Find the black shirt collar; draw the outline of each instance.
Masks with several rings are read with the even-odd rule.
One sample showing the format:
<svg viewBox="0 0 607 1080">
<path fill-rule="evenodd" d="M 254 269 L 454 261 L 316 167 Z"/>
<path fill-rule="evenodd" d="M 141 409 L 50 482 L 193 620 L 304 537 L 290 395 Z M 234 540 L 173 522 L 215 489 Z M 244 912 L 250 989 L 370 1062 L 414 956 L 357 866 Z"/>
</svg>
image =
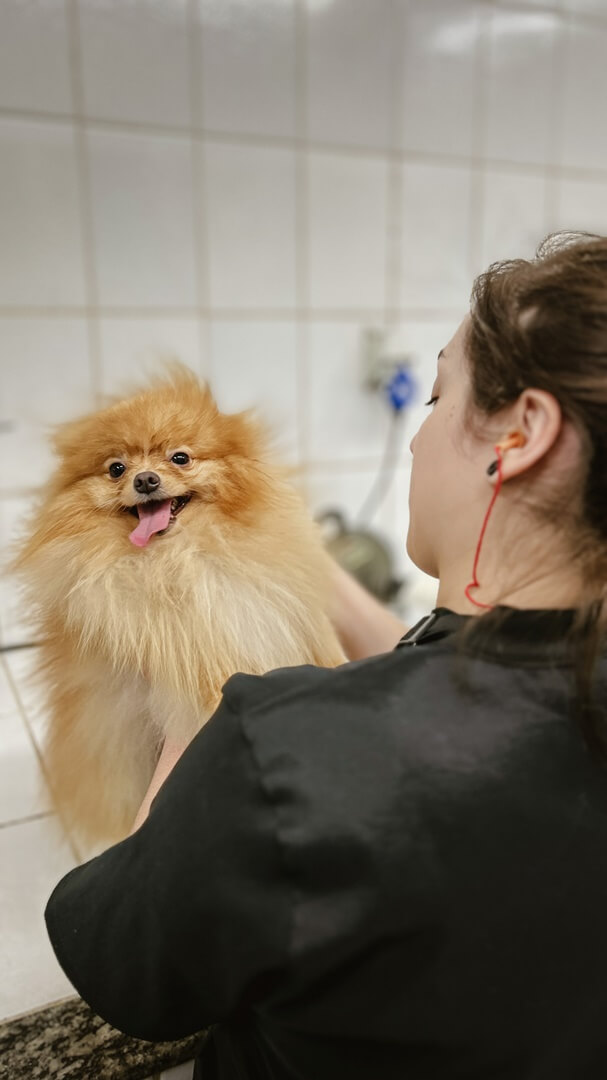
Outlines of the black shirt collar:
<svg viewBox="0 0 607 1080">
<path fill-rule="evenodd" d="M 569 635 L 577 609 L 519 609 L 499 604 L 493 610 L 503 612 L 507 618 L 483 640 L 482 634 L 466 644 L 464 650 L 467 654 L 520 663 L 569 659 L 571 651 L 571 639 Z M 398 642 L 396 649 L 430 644 L 452 636 L 472 619 L 478 620 L 481 616 L 459 614 L 445 607 L 438 607 L 418 621 Z"/>
</svg>

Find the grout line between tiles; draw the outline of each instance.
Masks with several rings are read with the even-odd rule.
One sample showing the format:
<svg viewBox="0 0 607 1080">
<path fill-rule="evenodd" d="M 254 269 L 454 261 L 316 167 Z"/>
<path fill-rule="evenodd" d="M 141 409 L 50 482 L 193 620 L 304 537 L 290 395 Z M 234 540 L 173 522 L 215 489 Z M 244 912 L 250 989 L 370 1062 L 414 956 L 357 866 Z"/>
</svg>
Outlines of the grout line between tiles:
<svg viewBox="0 0 607 1080">
<path fill-rule="evenodd" d="M 12 645 L 0 645 L 0 653 L 16 652 L 23 649 L 30 648 L 40 647 L 41 642 L 22 642 Z M 3 497 L 0 492 L 0 498 Z"/>
<path fill-rule="evenodd" d="M 197 325 L 200 375 L 208 379 L 212 370 L 212 343 L 211 328 L 202 313 L 211 310 L 211 287 L 209 249 L 206 222 L 210 220 L 204 143 L 200 133 L 204 112 L 202 69 L 202 36 L 204 31 L 198 17 L 198 0 L 189 0 L 188 14 L 189 24 L 189 84 L 191 115 L 193 124 L 191 143 L 192 167 L 192 206 L 194 222 L 194 246 L 196 293 L 198 302 Z"/>
<path fill-rule="evenodd" d="M 475 277 L 483 265 L 483 257 L 487 172 L 486 159 L 482 156 L 486 144 L 487 114 L 485 89 L 489 82 L 490 63 L 494 12 L 488 8 L 478 12 L 478 30 L 474 61 L 471 156 L 471 167 L 468 242 L 468 274 L 471 281 Z M 484 162 L 480 168 L 475 162 Z"/>
<path fill-rule="evenodd" d="M 318 471 L 323 477 L 329 472 L 336 475 L 338 474 L 375 472 L 382 457 L 383 447 L 381 447 L 375 456 L 360 459 L 354 458 L 347 460 L 330 460 L 316 459 L 310 460 L 299 468 L 302 473 L 312 474 Z M 404 461 L 402 451 L 386 457 L 386 464 L 391 468 L 402 468 L 406 470 L 410 469 L 410 461 Z M 402 432 L 401 437 L 404 442 L 407 436 L 407 432 Z"/>
<path fill-rule="evenodd" d="M 3 667 L 9 684 L 12 690 L 18 710 L 28 733 L 29 737 L 41 771 L 52 797 L 52 786 L 50 782 L 45 762 L 36 739 L 17 683 L 13 676 L 13 672 L 1 654 L 0 663 Z M 82 857 L 74 841 L 59 812 L 55 815 L 60 822 L 69 847 L 78 864 L 82 862 Z"/>
<path fill-rule="evenodd" d="M 563 74 L 567 60 L 569 47 L 571 19 L 565 15 L 558 26 L 554 30 L 554 38 L 552 52 L 550 88 L 550 98 L 551 106 L 549 116 L 548 151 L 550 158 L 557 162 L 562 161 L 563 133 L 563 93 L 564 81 Z M 550 169 L 546 168 L 544 175 L 545 193 L 545 221 L 546 231 L 552 230 L 558 220 L 559 188 Z"/>
<path fill-rule="evenodd" d="M 403 208 L 402 162 L 394 156 L 389 156 L 387 162 L 385 241 L 386 245 L 385 260 L 385 303 L 384 320 L 387 327 L 398 321 L 396 313 L 401 292 L 402 266 L 401 252 L 402 242 Z M 390 102 L 391 106 L 389 140 L 390 145 L 395 148 L 401 145 L 403 122 L 403 108 L 405 73 L 404 52 L 401 43 L 405 38 L 404 5 L 398 5 L 397 10 L 398 19 L 396 32 L 393 39 L 391 57 L 392 64 L 390 90 Z"/>
<path fill-rule="evenodd" d="M 497 8 L 506 7 L 514 11 L 526 12 L 534 14 L 538 14 L 538 7 L 536 3 L 523 0 L 481 0 L 481 1 Z M 541 13 L 554 14 L 559 15 L 563 14 L 562 4 L 556 0 L 551 4 L 542 4 L 540 9 Z"/>
<path fill-rule="evenodd" d="M 99 403 L 102 382 L 98 284 L 96 270 L 90 164 L 88 152 L 87 131 L 84 123 L 75 122 L 74 127 L 74 136 L 76 152 L 79 198 L 79 207 L 85 292 L 87 300 L 87 333 L 92 400 Z M 84 111 L 84 92 L 81 56 L 79 15 L 77 0 L 68 0 L 67 21 L 69 40 L 69 64 L 72 93 L 76 114 L 82 115 Z"/>
<path fill-rule="evenodd" d="M 248 132 L 223 132 L 192 127 L 175 128 L 134 122 L 123 122 L 66 114 L 54 115 L 23 109 L 0 107 L 0 119 L 14 119 L 26 122 L 44 122 L 82 127 L 87 129 L 166 137 L 167 135 L 182 139 L 195 138 L 204 142 L 274 148 L 279 148 L 366 158 L 440 166 L 455 166 L 466 167 L 472 165 L 542 176 L 546 168 L 565 179 L 586 179 L 599 183 L 607 181 L 607 168 L 579 165 L 569 165 L 554 161 L 542 163 L 498 158 L 477 159 L 466 154 L 444 153 L 437 151 L 425 151 L 387 149 L 287 136 L 255 135 Z M 565 20 L 572 18 L 571 13 L 565 12 L 560 15 Z M 603 20 L 600 27 L 607 32 L 607 20 Z M 583 21 L 578 14 L 577 22 Z"/>
<path fill-rule="evenodd" d="M 127 307 L 119 309 L 102 307 L 94 309 L 70 307 L 3 307 L 0 303 L 0 318 L 51 318 L 84 317 L 90 314 L 96 314 L 103 318 L 130 319 L 204 318 L 218 322 L 235 321 L 293 321 L 297 320 L 313 322 L 340 321 L 356 321 L 381 318 L 386 312 L 392 321 L 404 320 L 431 321 L 444 318 L 449 319 L 458 315 L 462 309 L 457 306 L 430 306 L 371 308 L 350 308 L 346 309 L 297 307 L 286 309 L 214 309 L 200 308 L 178 309 L 159 307 L 152 309 Z"/>
<path fill-rule="evenodd" d="M 309 282 L 309 238 L 308 229 L 310 196 L 308 158 L 301 149 L 295 154 L 295 293 L 298 312 L 309 308 L 310 297 Z M 305 461 L 308 451 L 309 437 L 310 363 L 310 339 L 308 329 L 303 323 L 300 316 L 296 316 L 297 320 L 295 338 L 297 451 L 300 461 Z M 294 14 L 295 54 L 295 130 L 301 142 L 305 142 L 307 130 L 307 60 L 308 52 L 306 7 L 305 0 L 295 0 Z"/>
<path fill-rule="evenodd" d="M 383 322 L 386 331 L 390 332 L 400 321 L 396 313 L 402 289 L 402 262 L 404 198 L 402 161 L 394 153 L 387 157 L 386 167 L 385 267 L 384 309 Z M 391 42 L 390 61 L 391 65 L 389 89 L 390 112 L 388 142 L 395 149 L 400 147 L 403 133 L 403 118 L 405 83 L 405 67 L 403 43 L 405 39 L 405 6 L 399 3 L 393 11 L 397 20 L 395 33 Z M 382 506 L 392 534 L 396 531 L 397 518 L 393 484 L 396 459 L 392 462 L 389 447 L 394 414 L 388 420 L 388 443 L 383 448 L 377 464 L 371 472 L 371 481 L 359 510 L 365 507 L 369 498 L 383 482 L 383 494 L 375 509 L 375 515 Z"/>
<path fill-rule="evenodd" d="M 0 822 L 0 830 L 10 827 L 26 824 L 35 821 L 56 816 L 56 812 L 51 810 L 52 811 L 45 811 L 19 818 Z"/>
</svg>

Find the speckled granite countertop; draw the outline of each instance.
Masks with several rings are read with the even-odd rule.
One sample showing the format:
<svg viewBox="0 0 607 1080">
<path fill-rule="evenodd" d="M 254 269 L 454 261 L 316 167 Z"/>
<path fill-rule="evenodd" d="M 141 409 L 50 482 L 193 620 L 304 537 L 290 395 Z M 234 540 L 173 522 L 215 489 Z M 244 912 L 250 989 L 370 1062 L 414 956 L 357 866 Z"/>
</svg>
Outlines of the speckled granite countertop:
<svg viewBox="0 0 607 1080">
<path fill-rule="evenodd" d="M 178 1042 L 152 1043 L 125 1036 L 98 1017 L 79 997 L 73 997 L 0 1023 L 0 1080 L 94 1080 L 144 1080 L 154 1074 L 194 1058 L 206 1036 L 206 1030 Z"/>
</svg>

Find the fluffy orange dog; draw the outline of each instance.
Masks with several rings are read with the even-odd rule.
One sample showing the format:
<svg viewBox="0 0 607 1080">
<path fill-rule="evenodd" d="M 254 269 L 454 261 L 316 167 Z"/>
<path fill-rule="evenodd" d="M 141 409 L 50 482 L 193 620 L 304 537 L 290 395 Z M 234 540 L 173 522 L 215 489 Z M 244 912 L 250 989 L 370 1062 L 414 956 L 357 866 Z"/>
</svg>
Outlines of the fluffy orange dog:
<svg viewBox="0 0 607 1080">
<path fill-rule="evenodd" d="M 49 712 L 47 761 L 53 796 L 67 824 L 88 843 L 112 842 L 127 835 L 150 782 L 165 738 L 189 741 L 215 710 L 225 681 L 235 672 L 262 673 L 277 667 L 307 663 L 332 667 L 346 660 L 325 611 L 329 566 L 316 526 L 282 468 L 268 462 L 263 431 L 249 414 L 221 415 L 207 388 L 179 364 L 140 393 L 56 429 L 53 441 L 61 462 L 36 508 L 13 566 L 26 583 L 41 642 L 39 673 L 46 688 Z"/>
</svg>

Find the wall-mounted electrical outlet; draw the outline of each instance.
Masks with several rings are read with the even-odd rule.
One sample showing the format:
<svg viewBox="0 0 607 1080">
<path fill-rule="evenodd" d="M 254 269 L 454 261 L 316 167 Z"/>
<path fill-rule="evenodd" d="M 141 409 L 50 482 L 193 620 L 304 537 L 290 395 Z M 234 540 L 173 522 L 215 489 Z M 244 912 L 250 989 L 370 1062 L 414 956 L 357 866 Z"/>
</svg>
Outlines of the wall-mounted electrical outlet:
<svg viewBox="0 0 607 1080">
<path fill-rule="evenodd" d="M 411 367 L 412 355 L 404 353 L 390 352 L 385 330 L 378 328 L 365 328 L 362 332 L 362 378 L 363 386 L 370 391 L 376 391 L 386 386 L 399 369 Z"/>
</svg>

